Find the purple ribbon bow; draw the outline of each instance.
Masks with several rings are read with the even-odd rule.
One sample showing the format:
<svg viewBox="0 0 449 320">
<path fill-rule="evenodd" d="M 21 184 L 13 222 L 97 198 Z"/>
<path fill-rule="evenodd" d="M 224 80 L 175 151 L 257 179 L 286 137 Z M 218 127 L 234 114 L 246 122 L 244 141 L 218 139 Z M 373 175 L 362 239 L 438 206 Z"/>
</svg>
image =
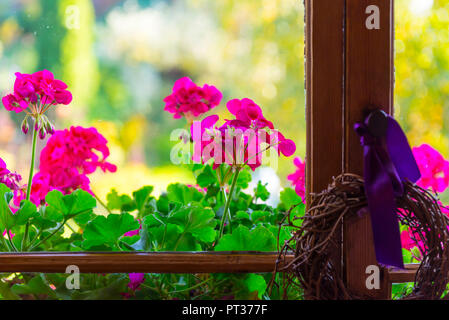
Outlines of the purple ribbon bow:
<svg viewBox="0 0 449 320">
<path fill-rule="evenodd" d="M 390 116 L 380 110 L 375 110 L 368 115 L 363 123 L 356 123 L 354 129 L 361 138 L 361 144 L 364 150 L 364 178 L 365 188 L 371 219 L 376 257 L 379 264 L 404 269 L 399 226 L 396 210 L 395 197 L 401 196 L 404 192 L 403 182 L 408 180 L 414 183 L 422 177 L 406 137 L 399 124 Z"/>
</svg>

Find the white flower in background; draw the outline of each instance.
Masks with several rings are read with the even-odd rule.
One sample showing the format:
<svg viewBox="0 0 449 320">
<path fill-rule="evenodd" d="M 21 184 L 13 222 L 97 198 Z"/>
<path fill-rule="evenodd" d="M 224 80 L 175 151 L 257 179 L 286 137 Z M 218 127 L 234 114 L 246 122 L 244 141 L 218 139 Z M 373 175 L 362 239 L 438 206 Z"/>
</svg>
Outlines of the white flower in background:
<svg viewBox="0 0 449 320">
<path fill-rule="evenodd" d="M 178 67 L 179 61 L 186 61 L 186 57 L 190 58 L 192 62 L 213 63 L 222 50 L 220 43 L 223 43 L 217 26 L 210 13 L 188 7 L 180 1 L 173 4 L 159 3 L 152 7 L 144 8 L 139 7 L 134 1 L 129 1 L 122 7 L 116 8 L 109 13 L 106 19 L 106 23 L 100 33 L 107 48 L 107 53 L 112 56 L 122 56 L 126 59 L 137 61 L 143 61 L 166 67 Z"/>
</svg>

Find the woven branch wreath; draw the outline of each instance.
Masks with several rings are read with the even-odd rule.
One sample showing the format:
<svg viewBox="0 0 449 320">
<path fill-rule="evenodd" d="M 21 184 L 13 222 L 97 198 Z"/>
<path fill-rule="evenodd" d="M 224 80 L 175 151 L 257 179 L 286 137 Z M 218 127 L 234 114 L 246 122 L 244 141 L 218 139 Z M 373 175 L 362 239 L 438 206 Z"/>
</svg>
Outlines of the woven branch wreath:
<svg viewBox="0 0 449 320">
<path fill-rule="evenodd" d="M 339 249 L 336 232 L 344 219 L 369 211 L 373 234 L 374 247 L 378 264 L 404 268 L 399 228 L 399 223 L 407 225 L 412 233 L 412 239 L 417 243 L 423 259 L 416 275 L 414 290 L 406 298 L 425 299 L 440 299 L 448 283 L 449 261 L 449 242 L 448 219 L 441 211 L 438 201 L 432 194 L 413 183 L 422 177 L 405 135 L 400 126 L 395 119 L 380 109 L 370 108 L 363 122 L 355 123 L 354 130 L 359 135 L 363 151 L 364 178 L 351 174 L 344 174 L 337 177 L 327 189 L 319 194 L 315 195 L 301 225 L 290 240 L 281 248 L 280 259 L 289 251 L 294 250 L 296 258 L 283 269 L 298 278 L 308 299 L 340 299 L 363 298 L 348 290 L 334 265 L 335 254 Z M 290 227 L 296 227 L 289 221 Z M 286 281 L 291 284 L 295 281 Z"/>
<path fill-rule="evenodd" d="M 295 227 L 293 221 L 289 221 L 288 225 L 297 229 L 293 236 L 285 243 L 280 252 L 278 263 L 285 260 L 285 256 L 292 251 L 296 254 L 293 260 L 277 271 L 286 271 L 287 285 L 297 284 L 296 278 L 308 299 L 362 299 L 370 297 L 359 296 L 346 288 L 342 278 L 335 267 L 333 258 L 339 247 L 336 241 L 337 231 L 343 220 L 358 214 L 359 210 L 367 206 L 363 179 L 357 175 L 349 174 L 343 174 L 336 178 L 328 188 L 320 193 L 312 196 L 310 208 L 303 217 L 297 218 L 303 220 L 300 227 Z M 420 240 L 419 249 L 423 258 L 416 275 L 413 292 L 403 299 L 440 299 L 448 283 L 449 261 L 449 233 L 448 228 L 449 220 L 441 211 L 438 201 L 431 193 L 411 183 L 406 182 L 404 195 L 396 199 L 397 208 L 396 212 L 401 223 L 411 228 L 413 241 Z"/>
</svg>

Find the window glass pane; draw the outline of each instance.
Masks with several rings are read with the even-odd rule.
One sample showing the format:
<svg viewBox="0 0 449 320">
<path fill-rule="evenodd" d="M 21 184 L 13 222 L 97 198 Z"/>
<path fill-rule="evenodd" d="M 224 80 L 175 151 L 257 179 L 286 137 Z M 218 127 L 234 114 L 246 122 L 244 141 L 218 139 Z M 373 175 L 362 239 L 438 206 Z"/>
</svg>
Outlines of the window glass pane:
<svg viewBox="0 0 449 320">
<path fill-rule="evenodd" d="M 395 116 L 400 122 L 406 133 L 423 177 L 417 183 L 422 187 L 436 192 L 441 201 L 443 214 L 448 212 L 445 206 L 449 205 L 449 194 L 448 190 L 449 180 L 449 166 L 447 160 L 449 156 L 448 120 L 449 102 L 447 98 L 449 90 L 449 52 L 448 48 L 449 36 L 448 28 L 449 18 L 449 2 L 442 0 L 396 0 L 395 5 L 395 29 L 396 33 L 395 50 Z M 401 226 L 405 262 L 420 262 L 423 256 L 418 249 L 423 244 L 419 241 L 413 241 L 413 231 Z M 410 284 L 394 285 L 393 292 L 395 297 L 399 297 L 405 292 L 410 291 Z"/>
<path fill-rule="evenodd" d="M 245 250 L 276 251 L 277 224 L 290 206 L 301 203 L 304 196 L 305 117 L 304 78 L 304 7 L 299 0 L 272 1 L 148 0 L 105 1 L 95 0 L 31 1 L 4 1 L 0 3 L 0 91 L 4 101 L 0 111 L 0 168 L 1 196 L 13 190 L 13 200 L 1 203 L 8 217 L 1 221 L 0 251 L 152 251 Z M 218 115 L 217 129 L 230 119 L 233 130 L 252 129 L 269 143 L 251 143 L 251 135 L 241 140 L 242 162 L 232 151 L 221 166 L 192 165 L 193 146 L 202 144 L 189 138 L 191 121 L 199 121 L 211 115 Z M 27 187 L 31 161 L 34 126 L 34 118 L 39 118 L 33 183 L 30 193 Z M 257 278 L 241 278 L 256 287 L 265 281 Z M 29 202 L 20 202 L 28 196 L 33 204 L 46 209 L 36 212 Z M 260 162 L 257 155 L 270 146 Z M 301 214 L 305 206 L 299 206 L 293 214 Z M 197 282 L 179 278 L 181 282 L 193 285 Z M 289 236 L 287 229 L 280 240 Z M 209 127 L 207 133 L 218 133 Z M 235 241 L 243 236 L 247 241 Z"/>
</svg>

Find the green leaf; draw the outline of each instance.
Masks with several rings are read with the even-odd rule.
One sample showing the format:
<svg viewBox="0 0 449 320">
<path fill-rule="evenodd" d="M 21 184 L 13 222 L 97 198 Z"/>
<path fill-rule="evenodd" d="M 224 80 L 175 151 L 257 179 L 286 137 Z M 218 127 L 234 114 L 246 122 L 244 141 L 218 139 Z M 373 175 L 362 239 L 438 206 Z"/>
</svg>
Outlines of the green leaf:
<svg viewBox="0 0 449 320">
<path fill-rule="evenodd" d="M 264 211 L 253 211 L 251 214 L 251 219 L 253 222 L 255 224 L 263 222 L 267 222 L 268 218 L 269 220 L 270 212 Z"/>
<path fill-rule="evenodd" d="M 35 205 L 29 201 L 25 200 L 21 201 L 20 207 L 14 215 L 9 207 L 9 203 L 13 194 L 10 189 L 5 186 L 4 184 L 0 184 L 0 230 L 4 230 L 6 229 L 10 230 L 26 224 L 30 219 L 37 216 L 37 209 Z"/>
<path fill-rule="evenodd" d="M 257 187 L 254 190 L 254 194 L 255 198 L 260 199 L 263 201 L 265 201 L 269 198 L 270 194 L 267 189 L 266 187 L 268 184 L 268 183 L 264 185 L 260 182 L 262 181 L 258 181 Z"/>
<path fill-rule="evenodd" d="M 218 244 L 215 248 L 214 251 L 272 251 L 276 250 L 276 240 L 274 236 L 266 227 L 259 225 L 251 230 L 243 225 L 239 225 L 236 229 L 233 230 L 232 234 L 226 234 L 219 240 Z"/>
<path fill-rule="evenodd" d="M 10 189 L 1 183 L 0 188 L 0 237 L 3 230 L 8 230 L 14 233 L 15 235 L 12 241 L 16 247 L 20 248 L 21 244 L 24 234 L 24 230 L 23 226 L 34 217 L 38 216 L 36 206 L 29 201 L 25 200 L 21 201 L 20 207 L 14 215 L 9 207 L 9 203 L 13 195 Z M 29 231 L 32 233 L 32 230 Z"/>
<path fill-rule="evenodd" d="M 284 204 L 286 209 L 288 210 L 289 209 L 293 206 L 302 203 L 302 201 L 301 197 L 297 195 L 294 189 L 290 188 L 285 188 L 280 194 L 280 202 Z"/>
<path fill-rule="evenodd" d="M 40 206 L 38 211 L 38 215 L 33 219 L 33 224 L 37 226 L 39 229 L 44 230 L 50 229 L 55 227 L 61 216 L 59 215 L 58 214 L 56 218 L 59 219 L 55 221 L 55 217 L 54 214 L 52 217 L 52 212 L 51 208 L 50 211 L 49 209 L 50 215 L 47 214 L 47 211 L 48 207 L 42 206 Z"/>
<path fill-rule="evenodd" d="M 169 223 L 158 227 L 148 228 L 150 237 L 154 242 L 159 250 L 168 251 L 194 251 L 203 250 L 198 242 L 192 235 L 188 233 L 184 233 L 179 225 Z"/>
<path fill-rule="evenodd" d="M 174 184 L 170 184 L 167 188 L 167 196 L 169 201 L 178 202 L 184 204 L 189 204 L 193 202 L 199 202 L 203 199 L 204 195 L 195 188 L 190 188 L 185 185 L 178 183 Z"/>
<path fill-rule="evenodd" d="M 282 246 L 285 242 L 286 241 L 290 239 L 292 235 L 292 231 L 294 231 L 294 229 L 290 227 L 286 227 L 284 226 L 279 229 L 279 226 L 275 225 L 266 225 L 266 226 L 272 233 L 276 240 L 277 239 L 279 235 L 279 244 L 282 248 Z"/>
<path fill-rule="evenodd" d="M 172 215 L 168 218 L 168 222 L 179 225 L 182 233 L 189 233 L 193 235 L 197 240 L 209 243 L 214 242 L 216 235 L 215 227 L 218 221 L 215 218 L 215 214 L 212 210 L 208 208 L 194 207 L 186 207 L 177 211 Z"/>
<path fill-rule="evenodd" d="M 203 187 L 207 187 L 213 184 L 217 183 L 217 175 L 210 165 L 206 165 L 208 166 L 205 166 L 203 171 L 199 174 L 197 178 L 197 182 L 198 186 Z"/>
<path fill-rule="evenodd" d="M 123 213 L 121 214 L 109 214 L 107 217 L 103 216 L 98 216 L 93 220 L 87 224 L 85 231 L 83 233 L 83 247 L 88 249 L 94 246 L 106 245 L 117 249 L 117 242 L 126 232 L 138 229 L 139 225 L 138 221 L 133 216 L 128 213 Z"/>
<path fill-rule="evenodd" d="M 129 279 L 126 275 L 121 274 L 117 275 L 112 275 L 105 286 L 91 290 L 83 290 L 85 291 L 77 290 L 73 290 L 72 299 L 81 300 L 118 300 L 123 298 L 121 293 L 127 291 L 127 284 L 129 283 Z"/>
<path fill-rule="evenodd" d="M 9 286 L 9 283 L 5 282 L 4 283 L 1 279 L 0 281 L 0 296 L 2 300 L 20 300 L 20 296 L 19 296 L 13 292 Z"/>
<path fill-rule="evenodd" d="M 250 217 L 250 216 L 247 212 L 243 211 L 238 211 L 235 216 L 236 219 L 248 219 L 249 221 Z"/>
<path fill-rule="evenodd" d="M 92 212 L 87 212 L 85 213 L 84 213 L 76 215 L 73 219 L 76 223 L 79 226 L 84 229 L 88 222 L 92 220 L 96 215 Z"/>
<path fill-rule="evenodd" d="M 138 211 L 142 213 L 145 209 L 145 206 L 150 198 L 152 198 L 150 196 L 155 187 L 152 186 L 144 186 L 138 190 L 133 192 L 134 202 L 135 200 L 136 206 Z"/>
<path fill-rule="evenodd" d="M 2 184 L 0 184 L 0 229 L 2 233 L 4 229 L 9 229 L 11 225 L 12 226 L 14 222 L 12 213 L 9 207 L 9 203 L 11 200 L 13 195 L 11 191 L 6 185 Z"/>
<path fill-rule="evenodd" d="M 250 170 L 245 168 L 239 172 L 239 175 L 237 179 L 236 186 L 241 189 L 245 189 L 248 188 L 250 181 L 251 183 L 252 177 L 250 171 Z"/>
<path fill-rule="evenodd" d="M 14 225 L 15 226 L 25 225 L 29 220 L 37 216 L 38 214 L 36 205 L 31 202 L 27 200 L 22 200 L 20 206 L 20 207 L 17 212 L 13 215 Z"/>
<path fill-rule="evenodd" d="M 157 227 L 161 225 L 166 225 L 166 217 L 163 217 L 158 214 L 158 213 L 154 213 L 156 214 L 149 215 L 143 218 L 143 222 L 146 226 L 150 228 L 153 227 Z"/>
<path fill-rule="evenodd" d="M 156 202 L 157 209 L 159 212 L 167 214 L 169 211 L 169 200 L 166 194 L 162 194 Z"/>
<path fill-rule="evenodd" d="M 303 215 L 305 207 L 303 202 L 300 196 L 297 195 L 295 191 L 291 188 L 286 188 L 280 193 L 280 197 L 281 205 L 285 211 L 286 211 L 290 210 L 293 206 L 297 206 L 291 211 L 291 217 L 298 217 Z"/>
<path fill-rule="evenodd" d="M 39 274 L 34 277 L 27 283 L 21 284 L 16 284 L 12 286 L 11 291 L 16 294 L 46 294 L 53 297 L 54 296 L 54 292 L 53 291 L 49 286 L 47 282 L 44 278 L 43 274 Z"/>
<path fill-rule="evenodd" d="M 134 200 L 130 197 L 127 195 L 119 195 L 115 189 L 112 189 L 110 193 L 107 196 L 107 207 L 112 210 L 117 209 L 115 210 L 128 211 L 132 211 L 136 209 L 136 205 Z"/>
<path fill-rule="evenodd" d="M 82 213 L 91 212 L 96 206 L 96 199 L 86 191 L 79 189 L 69 194 L 64 196 L 59 190 L 54 190 L 48 193 L 45 199 L 47 203 L 46 211 L 46 215 L 48 219 L 59 222 L 63 220 L 67 220 L 77 215 Z"/>
<path fill-rule="evenodd" d="M 267 288 L 267 284 L 263 276 L 256 274 L 248 274 L 244 282 L 246 285 L 250 293 L 255 292 L 257 292 L 258 298 L 261 299 Z"/>
</svg>

